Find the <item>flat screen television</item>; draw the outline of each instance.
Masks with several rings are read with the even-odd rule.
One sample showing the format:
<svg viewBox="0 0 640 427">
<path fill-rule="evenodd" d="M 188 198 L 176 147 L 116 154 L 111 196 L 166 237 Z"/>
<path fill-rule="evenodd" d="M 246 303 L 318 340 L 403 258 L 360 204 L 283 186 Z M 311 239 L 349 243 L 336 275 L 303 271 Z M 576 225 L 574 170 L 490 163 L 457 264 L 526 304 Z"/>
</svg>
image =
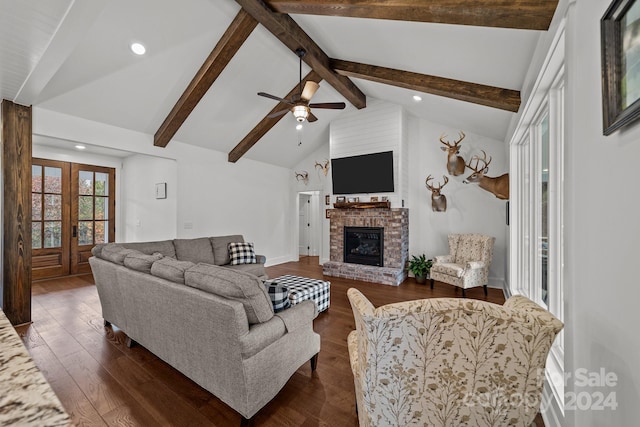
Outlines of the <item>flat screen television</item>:
<svg viewBox="0 0 640 427">
<path fill-rule="evenodd" d="M 394 182 L 393 151 L 388 151 L 371 154 L 331 159 L 331 164 L 333 187 L 333 194 L 385 193 L 394 191 Z"/>
</svg>

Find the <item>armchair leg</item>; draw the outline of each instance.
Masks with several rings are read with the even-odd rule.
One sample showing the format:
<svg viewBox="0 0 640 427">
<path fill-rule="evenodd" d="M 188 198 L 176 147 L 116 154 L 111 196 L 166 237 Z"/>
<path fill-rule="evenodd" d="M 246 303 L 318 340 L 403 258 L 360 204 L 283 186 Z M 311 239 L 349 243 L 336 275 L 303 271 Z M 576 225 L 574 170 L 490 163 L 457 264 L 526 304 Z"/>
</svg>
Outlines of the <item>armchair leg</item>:
<svg viewBox="0 0 640 427">
<path fill-rule="evenodd" d="M 434 279 L 431 278 L 430 281 L 430 289 L 433 289 L 434 287 Z"/>
<path fill-rule="evenodd" d="M 488 290 L 487 285 L 485 285 L 483 286 L 484 290 L 484 295 L 487 296 L 488 296 Z"/>
<path fill-rule="evenodd" d="M 240 426 L 243 427 L 252 427 L 254 423 L 253 422 L 253 418 L 250 418 L 248 419 L 242 416 Z"/>
<path fill-rule="evenodd" d="M 314 372 L 316 370 L 318 357 L 318 353 L 316 353 L 310 360 L 311 367 L 311 371 Z"/>
<path fill-rule="evenodd" d="M 129 337 L 127 337 L 125 343 L 128 348 L 131 348 L 137 344 L 135 340 L 134 340 Z"/>
<path fill-rule="evenodd" d="M 466 289 L 462 288 L 462 297 L 465 298 L 466 298 Z"/>
</svg>

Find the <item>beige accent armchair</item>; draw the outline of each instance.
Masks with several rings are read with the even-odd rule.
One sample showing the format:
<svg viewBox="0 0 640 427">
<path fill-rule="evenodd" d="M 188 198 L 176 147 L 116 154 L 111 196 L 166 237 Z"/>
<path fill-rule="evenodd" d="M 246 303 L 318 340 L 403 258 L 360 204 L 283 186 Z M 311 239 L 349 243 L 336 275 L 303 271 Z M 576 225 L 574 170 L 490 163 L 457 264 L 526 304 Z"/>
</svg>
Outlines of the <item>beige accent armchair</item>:
<svg viewBox="0 0 640 427">
<path fill-rule="evenodd" d="M 431 283 L 431 289 L 435 280 L 453 285 L 462 288 L 462 296 L 466 297 L 465 290 L 472 287 L 483 286 L 485 295 L 487 295 L 488 272 L 492 259 L 495 237 L 478 234 L 449 234 L 448 239 L 450 251 L 449 255 L 435 257 L 430 271 Z"/>
<path fill-rule="evenodd" d="M 563 324 L 550 313 L 523 296 L 512 296 L 501 306 L 483 301 L 452 298 L 436 298 L 401 302 L 375 308 L 360 291 L 350 288 L 348 294 L 357 328 L 348 335 L 348 347 L 355 386 L 359 427 L 380 426 L 428 426 L 433 427 L 466 426 L 530 426 L 540 408 L 545 364 L 550 347 Z"/>
</svg>

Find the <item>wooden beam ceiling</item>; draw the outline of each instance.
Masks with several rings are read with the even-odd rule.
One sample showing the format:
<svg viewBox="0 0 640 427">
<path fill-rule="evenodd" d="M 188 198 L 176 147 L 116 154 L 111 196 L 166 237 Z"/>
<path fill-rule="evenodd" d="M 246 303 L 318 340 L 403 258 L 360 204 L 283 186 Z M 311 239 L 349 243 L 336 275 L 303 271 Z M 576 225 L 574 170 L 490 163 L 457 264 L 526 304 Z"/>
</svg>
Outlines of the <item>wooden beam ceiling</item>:
<svg viewBox="0 0 640 427">
<path fill-rule="evenodd" d="M 268 117 L 272 114 L 285 109 L 290 109 L 291 106 L 280 101 L 236 146 L 228 155 L 228 161 L 234 163 L 238 160 L 251 148 L 276 124 L 287 114 L 275 117 Z M 302 86 L 304 87 L 307 81 L 313 81 L 317 83 L 323 80 L 318 73 L 313 70 L 303 78 Z M 299 94 L 299 85 L 297 83 L 283 99 L 292 99 L 293 96 Z"/>
<path fill-rule="evenodd" d="M 307 52 L 303 59 L 319 76 L 333 87 L 345 98 L 358 109 L 366 107 L 366 97 L 351 80 L 334 72 L 329 63 L 329 57 L 304 31 L 290 16 L 273 12 L 260 0 L 235 0 L 238 4 L 293 52 L 300 48 L 304 48 Z"/>
<path fill-rule="evenodd" d="M 267 4 L 276 12 L 284 13 L 323 15 L 426 22 L 533 30 L 548 30 L 559 0 L 431 0 L 427 1 L 403 0 L 266 0 Z"/>
<path fill-rule="evenodd" d="M 512 112 L 517 112 L 521 103 L 519 91 L 472 83 L 434 76 L 347 61 L 331 59 L 331 66 L 340 74 L 355 78 L 359 78 L 385 84 L 455 99 L 500 109 Z"/>
<path fill-rule="evenodd" d="M 165 147 L 215 81 L 256 26 L 258 22 L 250 15 L 241 9 L 179 99 L 154 136 L 154 146 Z"/>
</svg>

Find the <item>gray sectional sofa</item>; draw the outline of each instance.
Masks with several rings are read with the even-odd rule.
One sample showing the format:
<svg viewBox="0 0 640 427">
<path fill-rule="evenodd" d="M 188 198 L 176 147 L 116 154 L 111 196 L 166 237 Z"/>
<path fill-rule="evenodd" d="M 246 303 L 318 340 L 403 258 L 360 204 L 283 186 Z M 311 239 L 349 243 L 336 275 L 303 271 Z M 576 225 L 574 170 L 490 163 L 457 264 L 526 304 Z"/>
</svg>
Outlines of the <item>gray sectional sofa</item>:
<svg viewBox="0 0 640 427">
<path fill-rule="evenodd" d="M 130 339 L 140 344 L 240 413 L 245 424 L 279 392 L 296 370 L 309 360 L 314 371 L 321 339 L 313 329 L 313 320 L 317 314 L 313 301 L 305 301 L 274 315 L 272 304 L 260 277 L 266 278 L 263 257 L 258 257 L 261 263 L 230 266 L 226 248 L 229 242 L 243 241 L 241 236 L 223 236 L 219 237 L 153 242 L 97 245 L 89 259 L 101 303 L 105 325 L 112 323 L 121 329 Z"/>
</svg>

